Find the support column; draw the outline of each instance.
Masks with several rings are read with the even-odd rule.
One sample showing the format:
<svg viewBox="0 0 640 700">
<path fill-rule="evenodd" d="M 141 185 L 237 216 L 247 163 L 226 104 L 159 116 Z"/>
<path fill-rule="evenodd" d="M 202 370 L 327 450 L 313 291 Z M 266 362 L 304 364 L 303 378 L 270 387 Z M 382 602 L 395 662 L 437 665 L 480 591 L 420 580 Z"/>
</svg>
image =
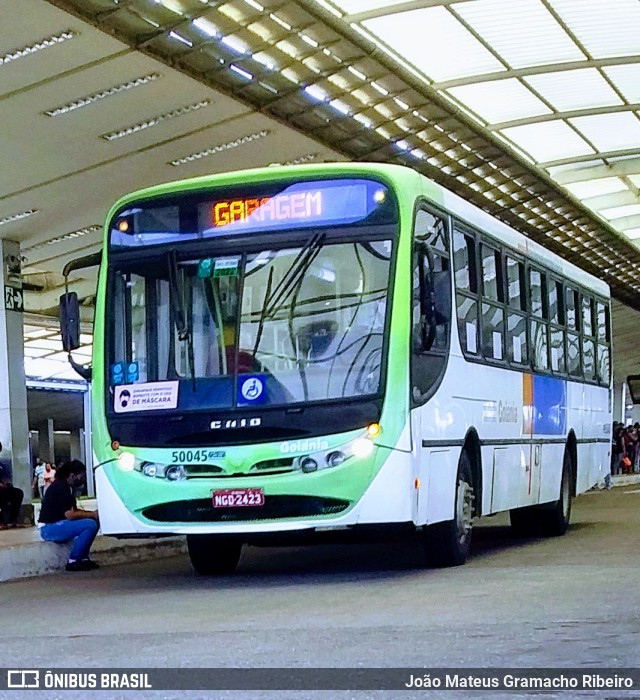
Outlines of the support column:
<svg viewBox="0 0 640 700">
<path fill-rule="evenodd" d="M 85 462 L 84 457 L 84 442 L 83 429 L 72 430 L 69 437 L 70 441 L 70 459 Z"/>
<path fill-rule="evenodd" d="M 623 382 L 614 382 L 613 420 L 616 421 L 625 422 L 625 413 L 626 409 L 625 405 L 626 401 L 626 384 Z"/>
<path fill-rule="evenodd" d="M 38 455 L 44 462 L 48 462 L 54 466 L 55 466 L 55 451 L 54 428 L 54 423 L 53 419 L 47 419 L 37 425 L 38 433 Z"/>
<path fill-rule="evenodd" d="M 26 385 L 24 367 L 24 351 L 23 304 L 20 255 L 20 246 L 17 242 L 0 239 L 0 262 L 1 266 L 0 279 L 0 441 L 3 447 L 2 458 L 11 460 L 13 484 L 24 491 L 24 504 L 31 504 L 31 468 L 29 450 L 29 436 Z"/>
</svg>

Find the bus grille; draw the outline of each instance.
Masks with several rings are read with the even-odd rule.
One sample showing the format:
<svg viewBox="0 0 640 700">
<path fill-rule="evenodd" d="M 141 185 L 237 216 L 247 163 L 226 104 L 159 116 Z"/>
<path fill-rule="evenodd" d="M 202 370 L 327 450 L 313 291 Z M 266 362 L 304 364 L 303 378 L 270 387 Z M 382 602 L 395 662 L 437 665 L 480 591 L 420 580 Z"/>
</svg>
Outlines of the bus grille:
<svg viewBox="0 0 640 700">
<path fill-rule="evenodd" d="M 147 519 L 158 522 L 243 522 L 284 518 L 324 516 L 340 513 L 350 505 L 348 501 L 338 499 L 302 496 L 266 496 L 264 505 L 259 507 L 214 508 L 211 499 L 202 499 L 171 502 L 150 507 L 142 511 L 142 515 Z"/>
<path fill-rule="evenodd" d="M 189 465 L 184 465 L 185 472 L 188 479 L 193 478 L 205 478 L 214 476 L 225 475 L 223 468 L 218 466 L 203 464 L 191 464 Z"/>
</svg>

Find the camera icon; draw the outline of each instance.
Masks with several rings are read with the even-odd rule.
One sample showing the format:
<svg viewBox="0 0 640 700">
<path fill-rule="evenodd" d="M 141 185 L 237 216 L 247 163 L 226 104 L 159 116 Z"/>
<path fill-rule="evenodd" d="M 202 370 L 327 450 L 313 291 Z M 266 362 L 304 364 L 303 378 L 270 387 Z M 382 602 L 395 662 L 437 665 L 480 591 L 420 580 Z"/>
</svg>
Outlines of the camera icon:
<svg viewBox="0 0 640 700">
<path fill-rule="evenodd" d="M 8 670 L 7 675 L 7 688 L 12 689 L 39 689 L 39 670 Z"/>
</svg>

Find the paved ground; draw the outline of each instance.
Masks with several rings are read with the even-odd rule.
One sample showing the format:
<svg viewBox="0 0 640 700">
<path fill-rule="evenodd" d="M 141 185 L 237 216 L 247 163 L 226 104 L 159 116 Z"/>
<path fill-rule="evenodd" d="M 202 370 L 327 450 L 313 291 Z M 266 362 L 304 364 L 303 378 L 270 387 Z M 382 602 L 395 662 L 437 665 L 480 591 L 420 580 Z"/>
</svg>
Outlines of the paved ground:
<svg viewBox="0 0 640 700">
<path fill-rule="evenodd" d="M 565 538 L 528 541 L 513 539 L 504 516 L 483 520 L 475 532 L 474 556 L 467 566 L 448 570 L 417 569 L 415 545 L 395 543 L 286 549 L 249 548 L 244 552 L 237 577 L 211 580 L 196 577 L 185 558 L 113 567 L 85 574 L 63 574 L 1 584 L 3 656 L 20 666 L 113 667 L 293 666 L 324 667 L 627 667 L 640 666 L 640 564 L 637 557 L 640 526 L 640 488 L 636 487 L 587 494 L 574 501 L 573 525 Z M 392 697 L 377 693 L 246 693 L 216 693 L 214 697 L 341 697 Z M 69 693 L 33 693 L 19 697 L 69 697 Z M 153 691 L 148 697 L 185 697 Z M 624 693 L 610 691 L 601 697 L 622 697 Z M 121 697 L 116 693 L 99 693 L 103 697 Z"/>
</svg>

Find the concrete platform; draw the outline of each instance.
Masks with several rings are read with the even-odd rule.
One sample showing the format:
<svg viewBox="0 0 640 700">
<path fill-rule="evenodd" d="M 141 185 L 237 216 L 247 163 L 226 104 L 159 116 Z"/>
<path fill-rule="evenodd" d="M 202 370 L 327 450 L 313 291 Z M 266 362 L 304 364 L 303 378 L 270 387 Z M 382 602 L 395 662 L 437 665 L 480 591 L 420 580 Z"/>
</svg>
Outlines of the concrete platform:
<svg viewBox="0 0 640 700">
<path fill-rule="evenodd" d="M 71 545 L 67 544 L 58 544 L 42 541 L 38 529 L 34 527 L 30 528 L 0 531 L 0 582 L 29 577 L 39 576 L 63 571 Z M 92 555 L 103 566 L 107 566 L 173 556 L 186 552 L 186 541 L 184 537 L 172 537 L 152 539 L 128 540 L 120 540 L 98 535 L 92 548 Z"/>
<path fill-rule="evenodd" d="M 39 576 L 63 571 L 72 544 L 58 544 L 42 541 L 38 527 L 30 527 L 22 529 L 0 531 L 0 582 L 29 577 Z M 92 548 L 92 555 L 102 566 L 106 566 L 178 555 L 186 552 L 186 541 L 184 537 L 171 537 L 151 539 L 122 540 L 98 535 Z M 77 504 L 84 509 L 93 511 L 96 507 L 96 501 L 92 499 L 83 499 Z M 40 511 L 40 503 L 36 502 L 32 505 L 36 522 Z"/>
</svg>

